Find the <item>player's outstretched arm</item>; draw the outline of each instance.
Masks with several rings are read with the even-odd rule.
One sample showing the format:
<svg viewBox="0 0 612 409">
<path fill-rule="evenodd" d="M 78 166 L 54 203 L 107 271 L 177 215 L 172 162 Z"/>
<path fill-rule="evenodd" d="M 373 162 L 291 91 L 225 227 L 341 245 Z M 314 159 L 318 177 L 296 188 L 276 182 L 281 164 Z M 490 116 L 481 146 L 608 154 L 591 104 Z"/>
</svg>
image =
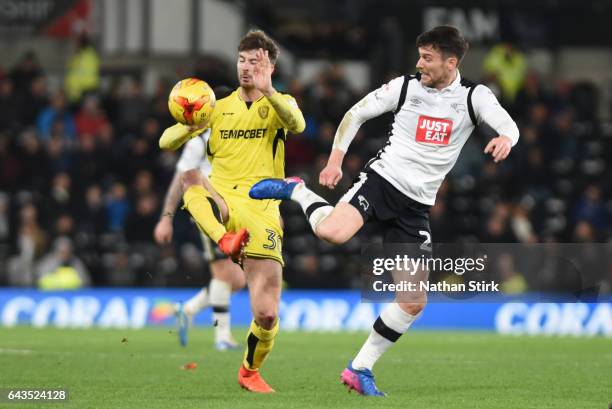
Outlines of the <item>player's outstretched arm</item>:
<svg viewBox="0 0 612 409">
<path fill-rule="evenodd" d="M 319 183 L 333 190 L 342 178 L 342 171 L 341 169 L 344 156 L 362 124 L 368 120 L 395 109 L 398 103 L 399 95 L 403 82 L 403 78 L 399 77 L 378 89 L 368 94 L 350 109 L 344 116 L 336 132 L 332 149 L 327 165 L 321 172 L 319 178 Z"/>
<path fill-rule="evenodd" d="M 161 149 L 177 150 L 179 148 L 190 139 L 200 134 L 206 127 L 204 126 L 190 126 L 178 123 L 164 130 L 159 142 L 159 145 Z"/>
<path fill-rule="evenodd" d="M 490 126 L 497 132 L 499 136 L 490 140 L 484 150 L 485 154 L 491 154 L 495 163 L 499 162 L 507 158 L 513 146 L 518 142 L 519 136 L 519 130 L 516 124 L 509 114 L 499 103 L 497 99 L 490 89 L 483 85 L 478 85 L 474 90 L 472 99 L 476 117 L 479 123 L 484 122 Z"/>
<path fill-rule="evenodd" d="M 180 180 L 180 171 L 175 171 L 174 175 L 165 197 L 162 212 L 159 220 L 154 230 L 154 239 L 159 244 L 167 244 L 172 241 L 173 231 L 173 218 L 180 199 L 182 192 Z"/>
<path fill-rule="evenodd" d="M 396 109 L 404 79 L 403 77 L 398 77 L 386 84 L 368 94 L 354 105 L 344 116 L 338 127 L 334 138 L 333 149 L 338 149 L 343 152 L 347 152 L 350 145 L 362 124 L 371 119 Z"/>
</svg>

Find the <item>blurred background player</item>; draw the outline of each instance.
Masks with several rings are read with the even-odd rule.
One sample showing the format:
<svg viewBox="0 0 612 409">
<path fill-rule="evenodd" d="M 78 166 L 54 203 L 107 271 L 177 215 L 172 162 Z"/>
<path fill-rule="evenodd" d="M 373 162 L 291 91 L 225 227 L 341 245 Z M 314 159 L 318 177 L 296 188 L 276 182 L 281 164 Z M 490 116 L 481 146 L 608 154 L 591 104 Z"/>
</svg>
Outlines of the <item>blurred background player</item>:
<svg viewBox="0 0 612 409">
<path fill-rule="evenodd" d="M 304 118 L 294 99 L 276 91 L 272 84 L 272 74 L 280 49 L 263 31 L 249 31 L 242 39 L 238 47 L 237 73 L 240 87 L 227 97 L 218 100 L 210 121 L 205 127 L 210 127 L 211 133 L 207 147 L 212 166 L 209 189 L 205 189 L 202 183 L 208 183 L 199 171 L 193 170 L 184 173 L 182 179 L 185 190 L 184 203 L 200 228 L 224 249 L 225 243 L 230 242 L 223 252 L 240 257 L 249 288 L 251 306 L 254 317 L 247 336 L 247 346 L 238 377 L 239 384 L 246 390 L 261 393 L 275 392 L 260 376 L 259 369 L 271 350 L 279 328 L 278 314 L 282 282 L 282 231 L 278 201 L 262 202 L 249 198 L 248 193 L 253 183 L 266 177 L 284 177 L 284 143 L 287 132 L 300 133 L 306 128 Z M 177 124 L 165 130 L 159 142 L 161 148 L 175 149 L 202 131 L 182 124 Z M 243 238 L 246 228 L 251 236 L 247 245 Z M 214 195 L 215 190 L 222 198 L 221 202 Z"/>
<path fill-rule="evenodd" d="M 335 207 L 294 178 L 263 180 L 252 187 L 250 194 L 253 198 L 294 200 L 300 204 L 313 230 L 318 237 L 335 244 L 343 244 L 351 238 L 369 221 L 376 221 L 383 229 L 383 243 L 413 243 L 431 246 L 431 231 L 429 223 L 429 208 L 434 205 L 437 192 L 446 175 L 453 167 L 464 145 L 477 125 L 485 122 L 500 135 L 489 141 L 483 152 L 491 154 L 495 163 L 504 160 L 519 139 L 519 129 L 488 88 L 461 78 L 458 67 L 468 48 L 468 44 L 456 28 L 448 26 L 440 26 L 421 34 L 415 42 L 420 56 L 416 65 L 419 73 L 396 78 L 366 96 L 348 111 L 337 129 L 331 154 L 326 167 L 320 172 L 319 183 L 333 190 L 342 177 L 342 164 L 346 151 L 363 123 L 387 112 L 395 112 L 388 143 L 366 165 L 359 177 Z M 420 315 L 426 303 L 426 293 L 414 302 L 403 302 L 400 297 L 386 307 L 374 323 L 369 337 L 355 358 L 341 374 L 341 379 L 349 388 L 368 396 L 385 396 L 378 390 L 371 371 L 374 364 L 390 346 L 394 344 Z"/>
<path fill-rule="evenodd" d="M 202 310 L 210 306 L 213 311 L 212 317 L 215 329 L 215 346 L 217 350 L 237 349 L 239 346 L 231 335 L 231 328 L 230 307 L 231 293 L 244 287 L 246 283 L 242 269 L 219 250 L 209 237 L 201 233 L 204 259 L 209 263 L 211 279 L 208 287 L 204 287 L 195 295 L 187 301 L 176 305 L 176 312 L 178 323 L 178 334 L 181 345 L 186 346 L 188 331 L 194 316 Z M 162 213 L 154 231 L 154 238 L 158 244 L 166 244 L 171 243 L 173 234 L 173 218 L 182 193 L 180 178 L 182 173 L 192 169 L 197 169 L 205 176 L 209 175 L 211 166 L 205 154 L 206 143 L 211 131 L 206 131 L 198 137 L 192 139 L 186 144 L 176 165 L 175 173 L 166 193 Z M 224 90 L 215 89 L 215 94 L 220 96 Z"/>
</svg>

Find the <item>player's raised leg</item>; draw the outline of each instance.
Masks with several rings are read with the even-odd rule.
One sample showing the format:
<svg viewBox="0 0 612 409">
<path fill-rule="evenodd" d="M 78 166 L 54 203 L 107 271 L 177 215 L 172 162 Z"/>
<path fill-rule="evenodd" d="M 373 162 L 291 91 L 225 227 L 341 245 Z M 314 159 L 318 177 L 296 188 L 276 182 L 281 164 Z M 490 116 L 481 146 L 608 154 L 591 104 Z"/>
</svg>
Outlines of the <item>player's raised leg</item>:
<svg viewBox="0 0 612 409">
<path fill-rule="evenodd" d="M 210 192 L 203 185 L 204 181 L 200 171 L 195 169 L 183 173 L 181 179 L 183 186 L 184 194 L 183 196 L 184 206 L 190 213 L 200 228 L 218 244 L 223 253 L 231 257 L 236 261 L 240 259 L 242 250 L 248 239 L 248 231 L 244 228 L 236 232 L 227 232 L 222 222 L 223 221 L 221 208 L 226 205 L 222 202 L 218 203 Z"/>
<path fill-rule="evenodd" d="M 265 179 L 253 185 L 249 193 L 250 197 L 256 199 L 270 199 L 291 200 L 299 203 L 315 234 L 320 238 L 334 244 L 343 244 L 355 235 L 364 224 L 363 216 L 354 206 L 346 202 L 339 202 L 335 207 L 329 204 L 326 200 L 309 189 L 300 178 L 293 177 L 285 179 Z"/>
<path fill-rule="evenodd" d="M 249 289 L 253 319 L 247 335 L 247 344 L 242 365 L 239 370 L 238 381 L 241 387 L 253 392 L 264 393 L 271 393 L 275 391 L 264 381 L 259 372 L 260 368 L 272 349 L 279 327 L 278 311 L 279 307 L 282 281 L 282 268 L 280 262 L 270 259 L 262 259 L 246 258 L 243 267 L 246 274 Z"/>
</svg>

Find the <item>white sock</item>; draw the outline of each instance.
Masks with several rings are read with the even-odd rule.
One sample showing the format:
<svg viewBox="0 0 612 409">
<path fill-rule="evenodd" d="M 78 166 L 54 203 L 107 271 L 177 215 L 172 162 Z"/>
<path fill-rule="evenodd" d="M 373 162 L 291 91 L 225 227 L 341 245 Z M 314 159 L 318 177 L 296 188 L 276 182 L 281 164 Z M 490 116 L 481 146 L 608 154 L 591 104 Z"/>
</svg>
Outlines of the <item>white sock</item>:
<svg viewBox="0 0 612 409">
<path fill-rule="evenodd" d="M 184 305 L 184 310 L 187 315 L 193 316 L 199 312 L 203 309 L 209 306 L 209 299 L 208 290 L 205 286 L 195 295 L 187 301 Z"/>
<path fill-rule="evenodd" d="M 333 207 L 324 199 L 307 188 L 305 184 L 301 183 L 296 186 L 293 191 L 290 199 L 298 203 L 299 203 L 309 222 L 314 233 L 316 233 L 316 226 L 331 213 Z"/>
<path fill-rule="evenodd" d="M 213 309 L 213 322 L 215 326 L 215 341 L 218 342 L 231 340 L 231 329 L 229 308 L 231 296 L 231 285 L 228 283 L 218 279 L 212 278 L 209 285 L 210 291 L 210 303 Z"/>
<path fill-rule="evenodd" d="M 374 324 L 371 333 L 352 363 L 353 369 L 367 369 L 371 370 L 376 362 L 389 347 L 395 343 L 403 333 L 407 331 L 410 326 L 417 317 L 403 311 L 397 303 L 393 303 L 385 308 Z"/>
</svg>

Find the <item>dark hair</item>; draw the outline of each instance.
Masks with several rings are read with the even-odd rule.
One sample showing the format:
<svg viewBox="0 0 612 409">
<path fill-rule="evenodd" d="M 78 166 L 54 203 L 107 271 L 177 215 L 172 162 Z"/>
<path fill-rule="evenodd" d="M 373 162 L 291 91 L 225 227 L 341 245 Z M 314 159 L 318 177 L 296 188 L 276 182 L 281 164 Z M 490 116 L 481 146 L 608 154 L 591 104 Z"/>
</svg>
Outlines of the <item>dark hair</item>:
<svg viewBox="0 0 612 409">
<path fill-rule="evenodd" d="M 459 63 L 460 62 L 469 49 L 469 44 L 461 34 L 457 28 L 450 26 L 438 26 L 419 35 L 416 40 L 416 47 L 431 46 L 436 50 L 442 53 L 443 57 L 447 59 L 450 55 L 457 57 Z"/>
<path fill-rule="evenodd" d="M 280 52 L 278 46 L 266 33 L 261 30 L 250 30 L 241 40 L 238 47 L 238 51 L 244 51 L 255 50 L 260 48 L 268 51 L 268 55 L 271 63 L 275 64 Z"/>
</svg>

